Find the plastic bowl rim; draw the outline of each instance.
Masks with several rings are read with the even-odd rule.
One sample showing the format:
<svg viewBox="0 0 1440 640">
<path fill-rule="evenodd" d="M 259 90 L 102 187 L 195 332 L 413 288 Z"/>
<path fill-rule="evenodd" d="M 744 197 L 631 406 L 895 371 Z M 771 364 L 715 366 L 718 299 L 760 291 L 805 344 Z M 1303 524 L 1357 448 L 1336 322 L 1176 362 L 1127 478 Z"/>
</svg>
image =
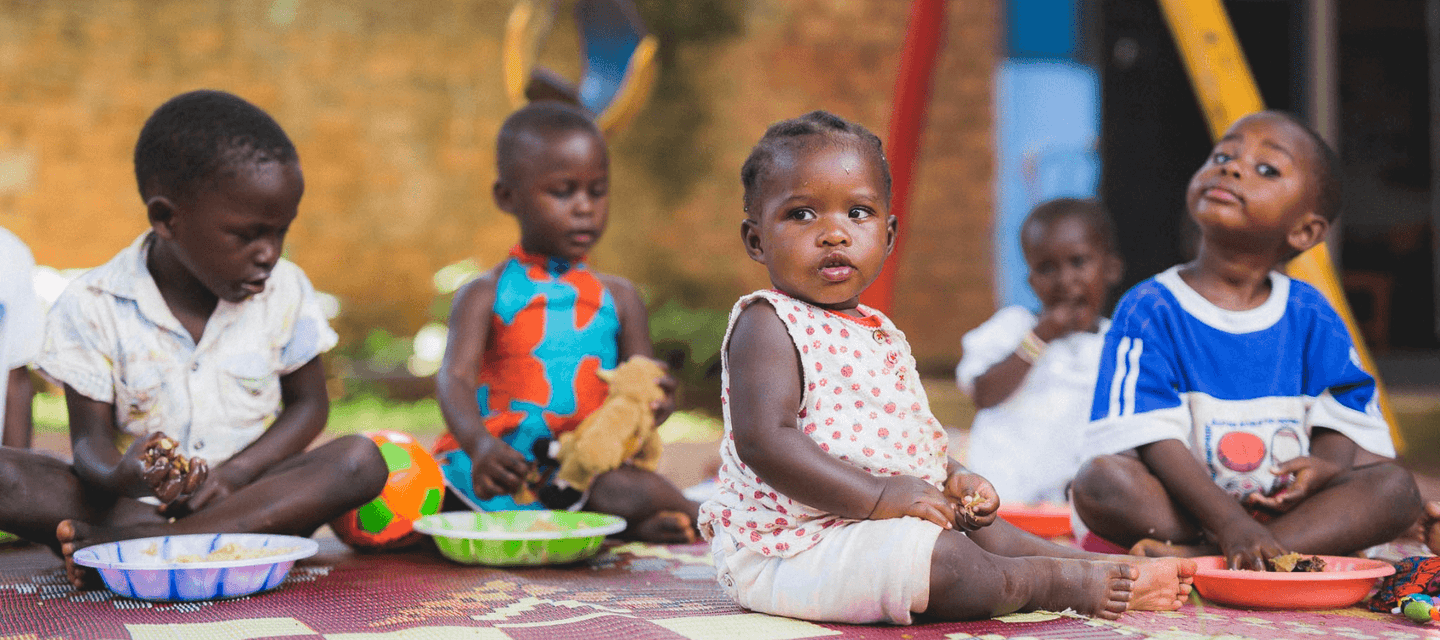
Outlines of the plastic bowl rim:
<svg viewBox="0 0 1440 640">
<path fill-rule="evenodd" d="M 319 548 L 318 542 L 309 538 L 279 534 L 207 534 L 182 534 L 141 538 L 98 544 L 75 551 L 73 558 L 76 564 L 101 569 L 132 571 L 139 570 L 196 570 L 247 567 L 295 561 L 315 555 Z M 217 536 L 254 536 L 283 539 L 294 542 L 299 548 L 286 553 L 241 559 L 191 562 L 137 562 L 131 561 L 107 562 L 94 557 L 97 549 L 106 545 L 117 545 L 121 543 L 142 543 L 146 541 L 160 541 L 167 538 L 210 537 Z"/>
<path fill-rule="evenodd" d="M 1280 572 L 1207 568 L 1197 569 L 1196 577 L 1214 578 L 1230 580 L 1305 582 L 1320 582 L 1349 580 L 1372 579 L 1388 576 L 1395 572 L 1395 567 L 1383 561 L 1371 559 L 1335 556 L 1318 555 L 1328 563 L 1340 561 L 1370 563 L 1376 565 L 1369 568 L 1338 571 L 1306 572 Z M 1217 559 L 1223 560 L 1222 556 L 1204 556 L 1193 559 L 1197 561 Z"/>
<path fill-rule="evenodd" d="M 505 513 L 504 511 L 488 512 L 466 511 L 451 511 L 424 516 L 413 523 L 414 530 L 434 537 L 475 540 L 522 540 L 526 541 L 543 540 L 559 540 L 580 538 L 601 537 L 621 532 L 626 528 L 627 522 L 619 516 L 594 512 L 572 512 L 556 511 L 560 513 L 584 513 L 603 517 L 612 521 L 608 524 L 591 527 L 558 531 L 530 531 L 526 532 L 480 531 L 457 529 L 441 529 L 430 525 L 435 522 L 439 522 L 462 515 Z"/>
</svg>

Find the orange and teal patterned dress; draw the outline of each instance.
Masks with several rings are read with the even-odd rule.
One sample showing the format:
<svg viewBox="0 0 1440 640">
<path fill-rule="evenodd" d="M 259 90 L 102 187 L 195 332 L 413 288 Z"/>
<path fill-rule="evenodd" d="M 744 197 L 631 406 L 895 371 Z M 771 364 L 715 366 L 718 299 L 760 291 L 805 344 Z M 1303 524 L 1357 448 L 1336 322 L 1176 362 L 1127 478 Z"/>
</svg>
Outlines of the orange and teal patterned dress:
<svg viewBox="0 0 1440 640">
<path fill-rule="evenodd" d="M 573 429 L 603 402 L 608 388 L 595 371 L 617 366 L 620 322 L 614 300 L 598 277 L 581 261 L 572 263 L 560 258 L 527 254 L 517 245 L 497 276 L 495 302 L 475 395 L 488 430 L 533 461 L 536 457 L 535 446 Z M 481 501 L 473 493 L 470 459 L 447 432 L 434 448 L 448 484 L 474 507 L 488 511 L 545 507 L 538 503 L 518 506 L 509 495 Z"/>
</svg>

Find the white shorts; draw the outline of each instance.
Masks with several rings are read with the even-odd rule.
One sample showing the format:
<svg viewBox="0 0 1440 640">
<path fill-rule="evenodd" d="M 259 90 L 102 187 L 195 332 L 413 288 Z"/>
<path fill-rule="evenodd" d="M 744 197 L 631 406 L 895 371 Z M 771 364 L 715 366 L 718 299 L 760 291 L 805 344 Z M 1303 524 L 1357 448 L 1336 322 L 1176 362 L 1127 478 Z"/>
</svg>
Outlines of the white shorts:
<svg viewBox="0 0 1440 640">
<path fill-rule="evenodd" d="M 898 519 L 866 520 L 831 528 L 815 546 L 788 558 L 769 557 L 739 545 L 728 533 L 716 528 L 711 544 L 719 582 L 727 595 L 744 608 L 763 613 L 823 622 L 911 624 L 911 612 L 923 612 L 928 606 L 932 553 L 942 527 L 918 518 L 906 517 Z"/>
</svg>

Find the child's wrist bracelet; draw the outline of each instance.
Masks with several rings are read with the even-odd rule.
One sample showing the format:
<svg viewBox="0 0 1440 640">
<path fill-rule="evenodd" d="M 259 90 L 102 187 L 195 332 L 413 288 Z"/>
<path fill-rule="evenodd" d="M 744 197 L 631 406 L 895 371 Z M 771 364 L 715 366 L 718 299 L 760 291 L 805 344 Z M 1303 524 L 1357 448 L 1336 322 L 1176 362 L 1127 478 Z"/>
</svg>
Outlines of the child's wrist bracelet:
<svg viewBox="0 0 1440 640">
<path fill-rule="evenodd" d="M 1033 331 L 1029 331 L 1014 352 L 1020 359 L 1028 364 L 1032 364 L 1040 358 L 1048 347 L 1048 344 L 1037 336 Z"/>
</svg>

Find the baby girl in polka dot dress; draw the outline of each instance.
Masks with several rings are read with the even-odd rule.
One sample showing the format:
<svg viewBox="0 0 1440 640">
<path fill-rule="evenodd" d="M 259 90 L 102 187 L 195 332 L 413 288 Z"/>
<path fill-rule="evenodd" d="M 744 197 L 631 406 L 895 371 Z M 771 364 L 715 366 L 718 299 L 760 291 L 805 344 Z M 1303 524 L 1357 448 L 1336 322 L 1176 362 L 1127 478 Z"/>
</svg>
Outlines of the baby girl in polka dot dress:
<svg viewBox="0 0 1440 640">
<path fill-rule="evenodd" d="M 1072 610 L 1113 620 L 1129 608 L 1174 609 L 1189 595 L 1194 561 L 1097 555 L 1043 541 L 996 518 L 999 499 L 990 483 L 949 458 L 945 430 L 932 415 L 905 336 L 883 314 L 857 303 L 861 292 L 877 277 L 893 244 L 898 222 L 889 214 L 890 174 L 879 139 L 861 126 L 820 111 L 770 126 L 742 168 L 746 215 L 741 231 L 748 256 L 766 266 L 773 288 L 743 296 L 733 309 L 723 349 L 725 433 L 717 494 L 700 507 L 701 531 L 711 542 L 721 588 L 740 605 L 761 612 L 822 621 L 909 624 L 914 613 L 942 619 L 980 619 L 1020 610 Z"/>
</svg>

